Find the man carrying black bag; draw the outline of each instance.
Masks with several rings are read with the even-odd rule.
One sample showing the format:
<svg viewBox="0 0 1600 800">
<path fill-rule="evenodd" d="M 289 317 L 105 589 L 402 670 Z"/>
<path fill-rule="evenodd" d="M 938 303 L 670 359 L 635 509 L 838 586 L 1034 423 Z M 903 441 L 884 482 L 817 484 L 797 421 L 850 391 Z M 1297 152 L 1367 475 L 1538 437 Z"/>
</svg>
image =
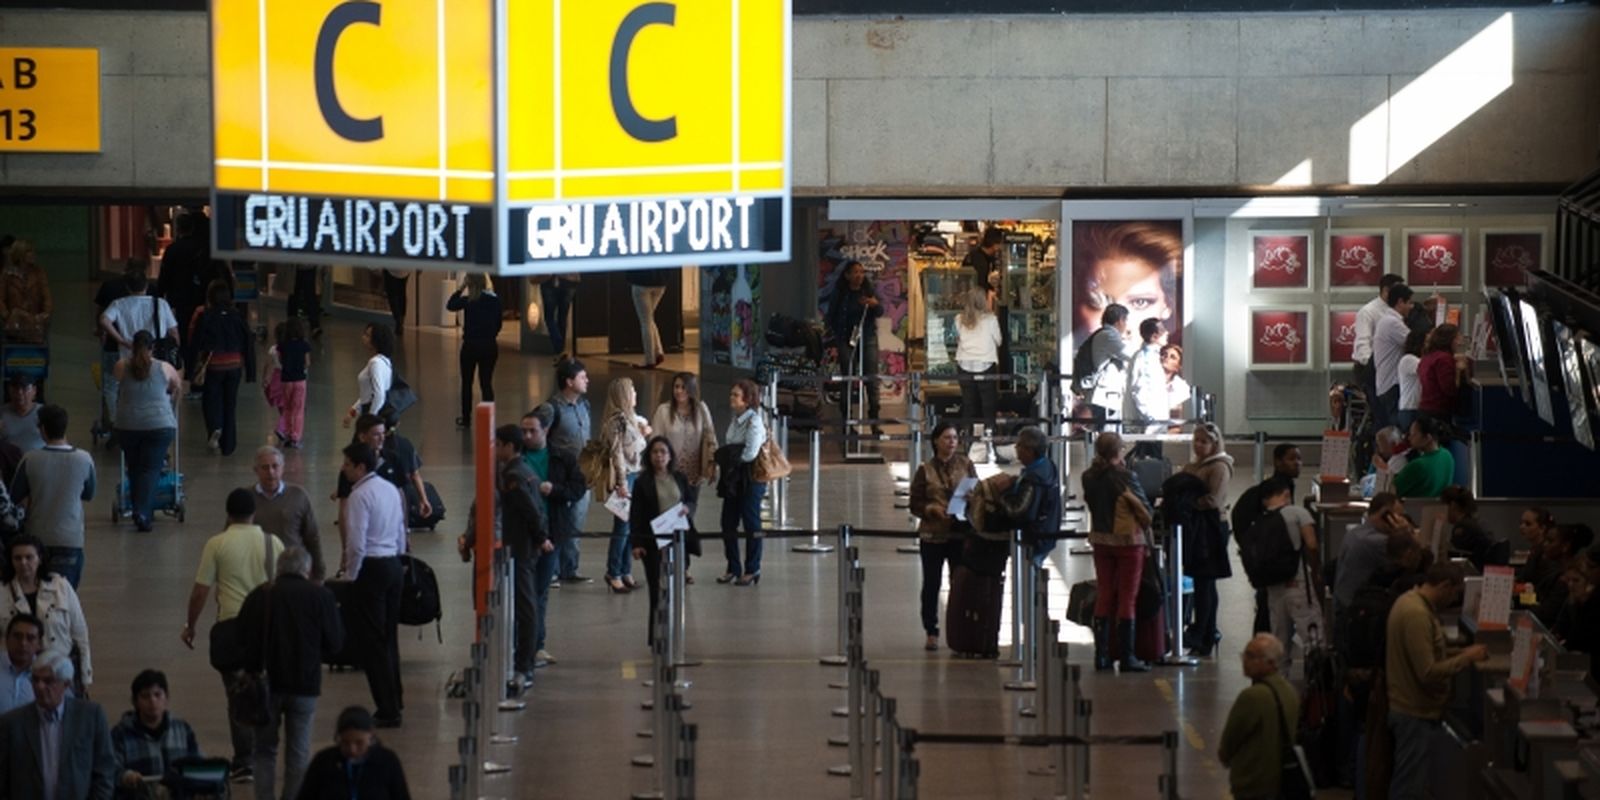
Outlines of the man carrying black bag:
<svg viewBox="0 0 1600 800">
<path fill-rule="evenodd" d="M 214 585 L 217 591 L 217 621 L 210 630 L 210 663 L 220 674 L 226 693 L 231 697 L 233 687 L 242 674 L 242 645 L 237 617 L 247 595 L 272 577 L 275 561 L 285 548 L 282 541 L 253 524 L 255 501 L 251 490 L 240 488 L 229 493 L 226 503 L 228 527 L 208 540 L 204 548 L 188 604 L 186 623 L 181 633 L 183 643 L 192 650 L 197 622 Z M 235 723 L 230 709 L 229 720 L 233 749 L 231 776 L 235 781 L 248 781 L 252 778 L 253 729 Z"/>
</svg>

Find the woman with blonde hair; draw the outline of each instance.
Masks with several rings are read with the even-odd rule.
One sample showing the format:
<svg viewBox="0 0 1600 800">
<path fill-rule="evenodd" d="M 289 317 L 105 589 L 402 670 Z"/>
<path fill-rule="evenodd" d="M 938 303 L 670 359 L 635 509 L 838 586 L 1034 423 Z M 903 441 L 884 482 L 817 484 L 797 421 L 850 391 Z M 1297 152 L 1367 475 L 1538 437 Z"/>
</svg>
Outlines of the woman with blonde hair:
<svg viewBox="0 0 1600 800">
<path fill-rule="evenodd" d="M 956 318 L 958 338 L 956 362 L 961 374 L 962 416 L 986 426 L 993 426 L 998 404 L 998 384 L 994 381 L 979 381 L 972 378 L 977 375 L 997 374 L 1002 333 L 996 315 L 989 309 L 989 293 L 979 286 L 968 291 L 963 309 Z M 988 459 L 995 460 L 992 447 Z"/>
<path fill-rule="evenodd" d="M 620 376 L 611 382 L 607 391 L 607 402 L 600 429 L 600 440 L 605 446 L 611 460 L 612 491 L 624 498 L 630 497 L 634 482 L 642 467 L 642 455 L 651 432 L 649 424 L 635 412 L 637 394 L 632 379 Z M 619 517 L 614 520 L 608 551 L 606 581 L 614 593 L 626 593 L 637 585 L 631 574 L 632 562 L 629 545 L 630 529 L 627 519 Z"/>
<path fill-rule="evenodd" d="M 498 338 L 503 322 L 501 301 L 492 288 L 486 275 L 482 273 L 468 273 L 460 286 L 447 302 L 446 310 L 463 312 L 462 342 L 459 356 L 461 391 L 461 413 L 455 421 L 458 428 L 466 428 L 471 421 L 473 373 L 477 373 L 480 394 L 483 402 L 494 402 L 493 377 L 498 355 Z"/>
<path fill-rule="evenodd" d="M 697 378 L 692 372 L 676 373 L 651 418 L 651 426 L 657 434 L 668 439 L 675 454 L 676 466 L 692 487 L 711 480 L 715 472 L 715 452 L 718 445 L 718 438 L 709 408 L 701 398 Z"/>
<path fill-rule="evenodd" d="M 1225 452 L 1222 434 L 1217 425 L 1206 421 L 1195 428 L 1192 444 L 1193 460 L 1182 471 L 1194 475 L 1204 483 L 1206 491 L 1194 504 L 1195 519 L 1184 530 L 1184 572 L 1194 580 L 1194 623 L 1192 636 L 1185 636 L 1185 641 L 1193 643 L 1195 654 L 1206 658 L 1220 638 L 1217 626 L 1218 596 L 1217 581 L 1233 575 L 1227 551 L 1228 529 L 1221 516 L 1227 501 L 1227 488 L 1233 473 L 1233 459 Z"/>
</svg>

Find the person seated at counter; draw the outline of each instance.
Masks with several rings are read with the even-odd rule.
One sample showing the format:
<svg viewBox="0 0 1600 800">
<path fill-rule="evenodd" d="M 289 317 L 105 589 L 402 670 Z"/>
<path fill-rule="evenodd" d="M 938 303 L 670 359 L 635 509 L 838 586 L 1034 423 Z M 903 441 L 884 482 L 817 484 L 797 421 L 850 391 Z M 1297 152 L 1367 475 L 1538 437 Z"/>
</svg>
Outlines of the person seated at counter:
<svg viewBox="0 0 1600 800">
<path fill-rule="evenodd" d="M 1578 555 L 1593 542 L 1593 531 L 1585 524 L 1563 524 L 1557 526 L 1544 537 L 1542 555 L 1542 573 L 1533 586 L 1537 602 L 1533 609 L 1535 616 L 1549 629 L 1553 629 L 1562 608 L 1568 600 L 1568 584 L 1565 578 L 1567 571 L 1577 565 Z"/>
<path fill-rule="evenodd" d="M 1373 572 L 1368 584 L 1387 589 L 1393 596 L 1397 596 L 1417 586 L 1436 560 L 1433 553 L 1422 545 L 1415 536 L 1391 535 L 1386 544 L 1384 564 Z"/>
<path fill-rule="evenodd" d="M 1568 652 L 1590 653 L 1592 663 L 1600 651 L 1600 601 L 1600 592 L 1596 592 L 1592 576 L 1600 572 L 1600 554 L 1591 548 L 1574 560 L 1574 564 L 1561 576 L 1566 588 L 1566 600 L 1558 613 L 1552 633 Z"/>
<path fill-rule="evenodd" d="M 1374 436 L 1374 446 L 1375 452 L 1371 464 L 1371 470 L 1363 481 L 1363 495 L 1369 497 L 1393 491 L 1393 477 L 1406 466 L 1409 453 L 1405 435 L 1395 426 L 1387 426 L 1378 430 Z"/>
<path fill-rule="evenodd" d="M 1505 566 L 1509 560 L 1509 543 L 1498 539 L 1482 527 L 1477 516 L 1477 503 L 1470 490 L 1458 485 L 1450 485 L 1440 495 L 1440 500 L 1446 504 L 1447 521 L 1453 526 L 1449 542 L 1452 553 L 1465 556 L 1481 575 L 1486 565 Z"/>
<path fill-rule="evenodd" d="M 1547 536 L 1556 526 L 1556 520 L 1548 510 L 1538 507 L 1528 507 L 1520 514 L 1518 530 L 1521 537 L 1530 544 L 1525 560 L 1516 573 L 1516 581 L 1526 583 L 1537 583 L 1544 579 L 1549 568 L 1543 561 L 1544 542 Z"/>
<path fill-rule="evenodd" d="M 1411 423 L 1408 439 L 1411 449 L 1411 453 L 1404 468 L 1394 475 L 1394 490 L 1401 498 L 1436 498 L 1449 485 L 1454 475 L 1454 458 L 1449 451 L 1441 447 L 1441 443 L 1448 435 L 1443 423 L 1431 417 L 1419 417 Z"/>
</svg>

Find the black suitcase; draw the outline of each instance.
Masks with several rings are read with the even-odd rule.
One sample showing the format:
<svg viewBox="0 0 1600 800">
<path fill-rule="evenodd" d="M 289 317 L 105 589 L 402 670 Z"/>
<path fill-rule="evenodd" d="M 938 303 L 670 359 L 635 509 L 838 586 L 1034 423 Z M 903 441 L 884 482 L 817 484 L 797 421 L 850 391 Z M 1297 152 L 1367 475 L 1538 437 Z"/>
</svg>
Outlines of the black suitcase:
<svg viewBox="0 0 1600 800">
<path fill-rule="evenodd" d="M 1066 615 L 1068 621 L 1087 627 L 1091 625 L 1094 614 L 1094 609 L 1097 599 L 1097 580 L 1091 579 L 1076 583 L 1071 587 L 1069 595 L 1069 602 Z"/>
<path fill-rule="evenodd" d="M 445 506 L 435 486 L 430 482 L 424 482 L 424 488 L 432 513 L 429 517 L 422 517 L 418 512 L 420 504 L 413 486 L 408 484 L 404 492 L 407 504 L 408 527 L 412 529 L 425 529 L 431 531 L 435 530 L 437 525 L 445 518 Z"/>
<path fill-rule="evenodd" d="M 946 617 L 946 641 L 952 651 L 961 655 L 983 658 L 998 657 L 1003 588 L 1003 577 L 979 574 L 961 565 L 952 570 Z"/>
</svg>

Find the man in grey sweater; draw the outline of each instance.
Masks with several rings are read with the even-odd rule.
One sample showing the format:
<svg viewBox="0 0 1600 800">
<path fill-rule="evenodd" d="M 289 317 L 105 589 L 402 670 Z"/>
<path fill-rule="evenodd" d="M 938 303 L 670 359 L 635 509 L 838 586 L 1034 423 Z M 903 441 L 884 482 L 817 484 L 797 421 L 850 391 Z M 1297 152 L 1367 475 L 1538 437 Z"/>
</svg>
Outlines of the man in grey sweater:
<svg viewBox="0 0 1600 800">
<path fill-rule="evenodd" d="M 81 579 L 84 557 L 83 551 L 85 522 L 82 503 L 93 500 L 97 478 L 93 461 L 89 454 L 66 443 L 68 416 L 66 410 L 56 405 L 47 405 L 39 410 L 40 429 L 45 441 L 44 447 L 27 453 L 19 465 L 11 490 L 13 501 L 27 509 L 24 531 L 39 538 L 45 546 L 45 558 L 50 570 L 65 577 L 76 590 Z"/>
<path fill-rule="evenodd" d="M 320 583 L 325 577 L 325 563 L 320 543 L 319 527 L 309 495 L 302 487 L 289 484 L 282 479 L 284 463 L 282 452 L 273 446 L 263 446 L 256 451 L 254 470 L 258 480 L 254 488 L 256 504 L 255 523 L 264 530 L 281 538 L 287 547 L 300 547 L 309 553 L 311 561 L 310 580 Z"/>
<path fill-rule="evenodd" d="M 564 360 L 557 365 L 556 378 L 558 388 L 547 403 L 556 413 L 548 433 L 548 447 L 567 453 L 576 460 L 591 436 L 590 404 L 586 396 L 590 379 L 583 364 L 575 358 Z M 562 542 L 559 560 L 559 581 L 575 583 L 587 582 L 592 579 L 578 574 L 579 550 L 577 537 L 573 536 Z M 581 498 L 571 503 L 570 518 L 574 532 L 581 531 L 590 505 L 590 493 L 585 492 Z"/>
</svg>

